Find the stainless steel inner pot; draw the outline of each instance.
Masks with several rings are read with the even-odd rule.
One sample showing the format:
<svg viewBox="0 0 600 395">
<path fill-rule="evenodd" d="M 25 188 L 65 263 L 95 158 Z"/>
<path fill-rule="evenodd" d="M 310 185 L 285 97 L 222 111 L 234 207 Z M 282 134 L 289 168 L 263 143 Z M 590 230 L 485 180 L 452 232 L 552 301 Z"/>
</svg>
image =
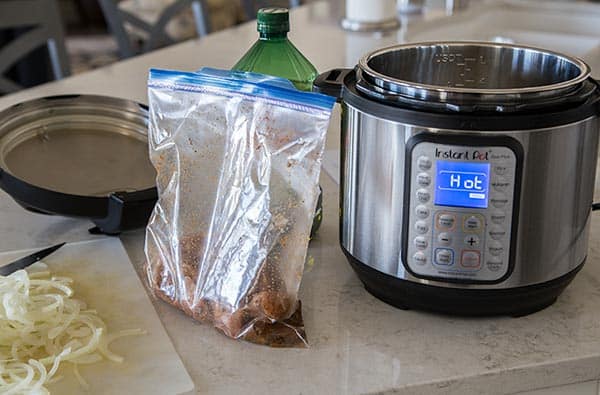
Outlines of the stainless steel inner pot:
<svg viewBox="0 0 600 395">
<path fill-rule="evenodd" d="M 519 100 L 533 100 L 541 98 L 559 97 L 578 88 L 590 75 L 589 67 L 581 60 L 547 50 L 515 45 L 472 42 L 438 42 L 436 43 L 408 44 L 381 49 L 365 56 L 359 62 L 359 78 L 384 91 L 415 99 L 439 101 L 443 102 L 468 99 L 499 102 Z"/>
</svg>

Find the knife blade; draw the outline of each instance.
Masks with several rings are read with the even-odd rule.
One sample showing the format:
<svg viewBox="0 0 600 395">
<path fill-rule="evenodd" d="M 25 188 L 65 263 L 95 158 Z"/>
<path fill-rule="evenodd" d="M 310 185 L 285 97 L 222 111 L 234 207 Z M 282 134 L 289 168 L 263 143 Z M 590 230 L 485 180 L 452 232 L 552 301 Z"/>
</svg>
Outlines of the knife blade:
<svg viewBox="0 0 600 395">
<path fill-rule="evenodd" d="M 44 249 L 19 259 L 4 266 L 0 267 L 0 276 L 7 276 L 18 270 L 24 269 L 46 257 L 54 252 L 67 243 L 63 243 L 50 247 Z"/>
</svg>

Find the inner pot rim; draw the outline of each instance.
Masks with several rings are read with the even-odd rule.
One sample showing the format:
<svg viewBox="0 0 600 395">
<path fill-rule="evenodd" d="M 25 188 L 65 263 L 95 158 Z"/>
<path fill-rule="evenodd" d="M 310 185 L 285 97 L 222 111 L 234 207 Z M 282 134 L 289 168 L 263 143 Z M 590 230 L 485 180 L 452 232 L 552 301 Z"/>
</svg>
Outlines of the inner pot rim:
<svg viewBox="0 0 600 395">
<path fill-rule="evenodd" d="M 585 81 L 590 75 L 590 68 L 583 60 L 554 51 L 526 45 L 498 43 L 481 41 L 430 41 L 414 43 L 395 45 L 379 49 L 363 56 L 358 63 L 360 72 L 374 80 L 375 85 L 396 92 L 410 96 L 423 96 L 423 94 L 416 95 L 416 91 L 427 92 L 443 101 L 447 96 L 455 94 L 483 96 L 508 96 L 514 98 L 526 94 L 532 94 L 553 95 L 573 88 Z M 377 57 L 394 52 L 422 47 L 445 47 L 456 47 L 475 46 L 493 48 L 506 48 L 514 50 L 537 52 L 544 55 L 551 56 L 569 63 L 578 69 L 579 73 L 576 77 L 560 82 L 542 85 L 514 88 L 471 88 L 434 85 L 392 77 L 374 70 L 368 63 Z"/>
</svg>

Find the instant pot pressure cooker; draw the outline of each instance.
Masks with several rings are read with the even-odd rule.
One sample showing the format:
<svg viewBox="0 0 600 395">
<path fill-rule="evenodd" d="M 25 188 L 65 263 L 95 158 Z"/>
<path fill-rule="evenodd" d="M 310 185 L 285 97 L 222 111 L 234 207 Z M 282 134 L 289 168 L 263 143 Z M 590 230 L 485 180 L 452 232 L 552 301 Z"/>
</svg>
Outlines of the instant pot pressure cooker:
<svg viewBox="0 0 600 395">
<path fill-rule="evenodd" d="M 340 244 L 366 289 L 377 297 L 396 306 L 467 315 L 528 314 L 552 304 L 586 261 L 598 146 L 600 99 L 599 84 L 590 78 L 590 69 L 583 61 L 550 51 L 517 45 L 471 42 L 443 42 L 400 45 L 375 51 L 363 57 L 354 70 L 333 70 L 318 77 L 315 90 L 338 96 L 342 102 L 341 191 Z"/>
</svg>

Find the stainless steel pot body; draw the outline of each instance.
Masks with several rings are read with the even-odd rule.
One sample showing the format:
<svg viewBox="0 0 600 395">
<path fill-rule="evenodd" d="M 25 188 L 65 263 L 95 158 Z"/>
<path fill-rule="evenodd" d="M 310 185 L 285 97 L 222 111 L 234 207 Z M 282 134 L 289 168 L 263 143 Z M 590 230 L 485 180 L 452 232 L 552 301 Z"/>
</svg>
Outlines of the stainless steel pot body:
<svg viewBox="0 0 600 395">
<path fill-rule="evenodd" d="M 584 262 L 587 254 L 589 228 L 597 159 L 599 122 L 596 115 L 569 124 L 541 129 L 498 131 L 472 131 L 431 128 L 424 123 L 419 125 L 404 123 L 372 115 L 347 103 L 343 103 L 342 127 L 340 243 L 352 257 L 378 271 L 402 280 L 448 288 L 477 289 L 502 289 L 543 283 L 571 272 Z M 408 164 L 407 145 L 415 136 L 456 136 L 487 138 L 500 137 L 514 139 L 523 148 L 520 189 L 515 198 L 519 208 L 518 215 L 514 218 L 512 267 L 502 281 L 484 284 L 438 280 L 412 274 L 403 258 L 402 247 L 406 231 L 405 215 L 407 179 L 405 169 Z"/>
</svg>

